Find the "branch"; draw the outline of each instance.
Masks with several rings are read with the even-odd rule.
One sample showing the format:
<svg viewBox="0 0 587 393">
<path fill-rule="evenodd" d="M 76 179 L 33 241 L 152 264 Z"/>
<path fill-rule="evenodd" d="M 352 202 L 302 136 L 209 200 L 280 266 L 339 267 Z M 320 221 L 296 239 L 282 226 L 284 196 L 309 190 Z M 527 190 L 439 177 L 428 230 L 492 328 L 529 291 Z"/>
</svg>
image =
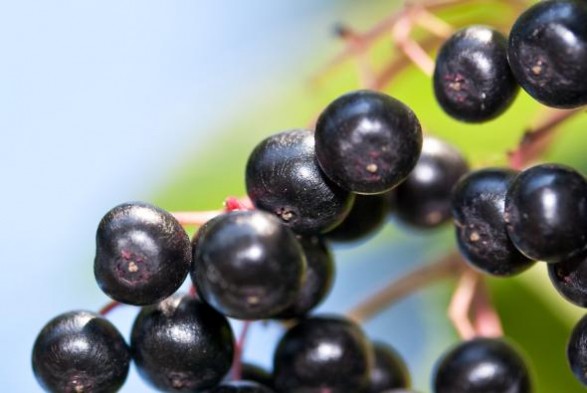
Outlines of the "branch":
<svg viewBox="0 0 587 393">
<path fill-rule="evenodd" d="M 583 108 L 572 110 L 554 110 L 533 130 L 529 130 L 524 133 L 516 149 L 507 153 L 509 165 L 514 169 L 521 170 L 529 163 L 541 156 L 548 148 L 559 126 L 567 120 L 585 110 Z"/>
<path fill-rule="evenodd" d="M 414 292 L 440 280 L 454 276 L 461 272 L 465 267 L 458 252 L 453 250 L 443 257 L 433 263 L 422 266 L 393 281 L 363 301 L 346 313 L 347 317 L 357 322 L 361 323 L 371 318 L 397 301 Z"/>
</svg>

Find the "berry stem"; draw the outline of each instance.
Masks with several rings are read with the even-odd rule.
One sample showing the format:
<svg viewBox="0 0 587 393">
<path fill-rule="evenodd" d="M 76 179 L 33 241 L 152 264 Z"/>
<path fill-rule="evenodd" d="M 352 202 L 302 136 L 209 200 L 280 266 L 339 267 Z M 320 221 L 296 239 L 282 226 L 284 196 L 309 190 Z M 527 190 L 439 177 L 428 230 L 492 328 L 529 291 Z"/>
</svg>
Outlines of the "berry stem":
<svg viewBox="0 0 587 393">
<path fill-rule="evenodd" d="M 465 267 L 458 252 L 453 250 L 435 262 L 422 266 L 391 282 L 381 289 L 363 301 L 346 313 L 347 317 L 359 323 L 364 322 L 388 307 L 395 302 L 414 292 L 440 280 L 454 276 L 463 271 Z"/>
<path fill-rule="evenodd" d="M 248 197 L 243 197 L 239 198 L 235 197 L 227 197 L 224 202 L 224 209 L 220 210 L 202 211 L 185 211 L 173 212 L 171 213 L 178 221 L 182 226 L 200 226 L 204 224 L 208 221 L 225 212 L 240 210 L 251 210 L 255 208 Z"/>
<path fill-rule="evenodd" d="M 420 49 L 414 49 L 415 40 L 407 44 L 409 53 L 425 52 L 432 48 L 454 30 L 452 26 L 435 16 L 432 12 L 444 10 L 456 5 L 475 2 L 477 0 L 424 0 L 420 1 L 406 2 L 405 6 L 395 11 L 368 30 L 361 32 L 353 32 L 353 43 L 346 42 L 344 49 L 333 57 L 312 79 L 312 83 L 318 83 L 335 68 L 350 58 L 361 56 L 373 46 L 377 40 L 393 31 L 397 24 L 402 24 L 406 14 L 413 14 L 413 21 L 409 24 L 416 24 L 435 36 L 422 39 L 419 45 Z M 527 6 L 527 2 L 523 0 L 511 1 L 499 0 L 485 2 L 502 3 L 513 8 L 518 13 Z M 336 29 L 338 36 L 346 38 L 343 33 L 352 31 L 344 25 L 343 29 Z M 363 87 L 378 89 L 382 87 L 375 79 L 372 84 L 367 84 Z M 424 42 L 430 42 L 431 37 L 434 44 L 424 45 Z M 413 64 L 409 60 L 406 65 Z M 386 68 L 394 68 L 390 65 Z M 421 56 L 417 53 L 416 58 Z"/>
<path fill-rule="evenodd" d="M 472 270 L 467 270 L 462 273 L 450 303 L 448 310 L 448 315 L 459 335 L 464 340 L 468 340 L 476 337 L 476 330 L 471 321 L 469 316 L 475 296 L 480 279 L 480 274 Z"/>
<path fill-rule="evenodd" d="M 103 316 L 105 316 L 111 312 L 113 310 L 123 304 L 121 303 L 113 300 L 101 308 L 98 313 Z"/>
<path fill-rule="evenodd" d="M 406 56 L 408 58 L 429 77 L 433 74 L 435 65 L 434 62 L 420 44 L 411 38 L 410 35 L 415 20 L 419 10 L 419 8 L 407 8 L 401 15 L 392 28 L 392 37 L 395 44 Z"/>
<path fill-rule="evenodd" d="M 360 83 L 361 86 L 367 87 L 373 85 L 375 77 L 372 65 L 371 66 L 367 52 L 367 46 L 368 44 L 360 35 L 356 34 L 354 30 L 347 26 L 343 25 L 339 25 L 336 30 L 339 37 L 343 39 L 353 54 L 353 56 L 356 60 Z"/>
<path fill-rule="evenodd" d="M 222 210 L 216 210 L 212 211 L 204 211 L 198 212 L 194 211 L 190 212 L 172 212 L 172 214 L 178 221 L 182 226 L 200 226 L 206 223 L 206 222 L 222 213 Z"/>
<path fill-rule="evenodd" d="M 232 368 L 232 379 L 236 381 L 241 379 L 242 375 L 242 359 L 246 338 L 252 321 L 243 321 L 241 331 L 235 346 L 235 350 Z"/>
<path fill-rule="evenodd" d="M 476 293 L 473 301 L 474 315 L 474 325 L 478 336 L 487 337 L 499 337 L 503 336 L 503 331 L 500 318 L 491 301 L 485 280 L 481 279 L 478 284 Z"/>
<path fill-rule="evenodd" d="M 417 14 L 414 20 L 415 24 L 431 33 L 436 36 L 443 39 L 448 39 L 454 32 L 454 27 L 432 13 L 422 7 L 418 9 Z"/>
<path fill-rule="evenodd" d="M 547 150 L 554 135 L 554 133 L 562 123 L 584 110 L 584 108 L 580 108 L 575 110 L 552 110 L 546 118 L 537 126 L 532 130 L 527 130 L 523 135 L 516 149 L 507 153 L 510 167 L 514 169 L 521 170 L 529 163 L 543 154 Z"/>
</svg>

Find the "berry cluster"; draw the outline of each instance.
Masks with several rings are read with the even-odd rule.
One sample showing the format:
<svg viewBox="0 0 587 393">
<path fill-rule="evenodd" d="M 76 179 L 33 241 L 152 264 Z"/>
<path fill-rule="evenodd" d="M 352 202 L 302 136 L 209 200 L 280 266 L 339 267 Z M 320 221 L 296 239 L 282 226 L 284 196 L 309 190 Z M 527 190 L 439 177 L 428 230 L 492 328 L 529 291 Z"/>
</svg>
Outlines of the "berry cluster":
<svg viewBox="0 0 587 393">
<path fill-rule="evenodd" d="M 116 206 L 105 215 L 97 228 L 94 270 L 98 285 L 114 302 L 142 306 L 132 328 L 129 344 L 104 316 L 86 311 L 67 312 L 53 319 L 42 330 L 33 346 L 33 370 L 42 388 L 52 392 L 114 392 L 122 388 L 132 360 L 145 381 L 161 391 L 178 392 L 409 393 L 410 377 L 401 357 L 389 345 L 368 340 L 356 315 L 312 315 L 312 310 L 326 297 L 333 283 L 334 263 L 329 243 L 366 239 L 381 227 L 390 213 L 407 226 L 429 229 L 454 222 L 458 248 L 467 265 L 458 264 L 464 278 L 478 280 L 481 273 L 505 278 L 523 272 L 537 261 L 547 262 L 551 281 L 564 298 L 584 308 L 587 303 L 587 180 L 574 169 L 556 163 L 528 167 L 471 169 L 461 153 L 443 140 L 423 135 L 419 119 L 408 106 L 393 97 L 369 88 L 344 94 L 329 104 L 318 117 L 314 130 L 294 129 L 275 134 L 260 142 L 248 157 L 245 176 L 248 201 L 230 200 L 223 212 L 203 222 L 191 242 L 179 218 L 151 204 L 135 202 Z M 537 4 L 519 16 L 508 38 L 485 26 L 470 26 L 453 34 L 440 49 L 432 81 L 439 105 L 450 115 L 465 122 L 481 122 L 495 118 L 507 109 L 521 87 L 540 102 L 553 107 L 574 108 L 587 104 L 587 4 L 572 0 L 554 0 Z M 434 393 L 532 392 L 531 372 L 516 345 L 502 337 L 482 296 L 478 293 L 475 323 L 456 326 L 464 339 L 439 359 L 432 379 Z M 236 342 L 228 318 L 249 321 L 274 319 L 288 328 L 274 350 L 273 371 L 269 374 L 241 361 L 242 342 Z M 577 378 L 587 385 L 587 315 L 573 329 L 567 350 L 569 362 Z M 176 292 L 189 275 L 193 291 L 182 295 Z"/>
</svg>

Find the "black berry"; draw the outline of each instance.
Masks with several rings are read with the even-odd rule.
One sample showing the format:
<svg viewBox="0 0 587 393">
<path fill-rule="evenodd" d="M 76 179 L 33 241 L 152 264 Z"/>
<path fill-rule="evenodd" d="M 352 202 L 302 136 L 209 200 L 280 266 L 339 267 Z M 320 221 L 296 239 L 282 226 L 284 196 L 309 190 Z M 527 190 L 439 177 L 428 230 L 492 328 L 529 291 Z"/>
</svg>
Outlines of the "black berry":
<svg viewBox="0 0 587 393">
<path fill-rule="evenodd" d="M 394 193 L 394 189 L 386 193 L 374 195 L 363 195 L 357 194 L 350 212 L 340 225 L 336 227 L 331 231 L 325 234 L 326 239 L 331 242 L 344 243 L 355 242 L 361 240 L 365 240 L 378 232 L 387 221 L 388 215 L 391 209 L 391 201 L 394 197 L 389 195 Z"/>
<path fill-rule="evenodd" d="M 402 222 L 417 228 L 435 228 L 451 219 L 451 191 L 457 182 L 468 170 L 468 164 L 458 149 L 443 141 L 435 138 L 425 137 L 421 154 L 417 164 L 405 180 L 395 190 L 395 213 Z"/>
<path fill-rule="evenodd" d="M 181 285 L 188 274 L 191 258 L 191 248 L 188 234 L 170 213 L 151 205 L 139 202 L 122 204 L 109 211 L 100 222 L 96 237 L 97 244 L 94 265 L 94 272 L 97 283 L 104 292 L 115 300 L 128 304 L 141 305 L 153 304 L 173 294 Z"/>
<path fill-rule="evenodd" d="M 510 69 L 507 58 L 507 39 L 500 33 L 488 27 L 476 25 L 468 27 L 458 31 L 444 43 L 439 52 L 433 77 L 435 95 L 438 102 L 445 112 L 456 119 L 468 122 L 482 122 L 490 120 L 500 115 L 510 106 L 517 94 L 519 88 Z"/>
<path fill-rule="evenodd" d="M 264 386 L 271 388 L 273 387 L 273 380 L 272 375 L 262 368 L 247 362 L 243 362 L 241 365 L 241 379 L 244 380 L 256 382 Z"/>
<path fill-rule="evenodd" d="M 270 389 L 270 388 L 256 382 L 243 380 L 239 381 L 226 382 L 210 390 L 206 391 L 208 393 L 273 393 L 274 391 Z"/>
<path fill-rule="evenodd" d="M 495 392 L 522 393 L 528 393 L 532 392 L 531 382 L 528 369 L 523 358 L 514 347 L 502 339 L 478 338 L 460 343 L 444 354 L 437 364 L 433 380 L 433 393 L 491 393 Z"/>
<path fill-rule="evenodd" d="M 191 269 L 191 277 L 201 297 L 208 303 L 225 315 L 241 319 L 260 319 L 274 316 L 289 306 L 296 300 L 301 286 L 306 264 L 303 250 L 293 232 L 272 214 L 258 210 L 252 211 L 235 211 L 218 217 L 208 224 L 193 244 L 193 261 Z"/>
<path fill-rule="evenodd" d="M 533 265 L 533 261 L 527 258 L 517 250 L 509 238 L 504 217 L 506 191 L 518 172 L 504 168 L 487 168 L 474 171 L 463 177 L 454 188 L 452 199 L 452 211 L 455 222 L 458 246 L 465 259 L 474 267 L 486 273 L 497 276 L 510 276 L 520 273 Z"/>
<path fill-rule="evenodd" d="M 575 326 L 571 334 L 567 347 L 567 358 L 572 371 L 575 376 L 583 385 L 587 386 L 587 316 L 584 316 Z"/>
<path fill-rule="evenodd" d="M 548 269 L 550 279 L 554 286 L 563 297 L 574 304 L 583 307 L 587 307 L 587 256 L 584 252 L 555 264 L 549 264 Z"/>
<path fill-rule="evenodd" d="M 327 231 L 342 221 L 351 208 L 353 195 L 335 184 L 327 178 L 318 165 L 314 150 L 314 134 L 309 130 L 298 129 L 283 132 L 269 137 L 256 146 L 248 160 L 246 170 L 246 181 L 247 193 L 257 208 L 273 213 L 296 232 L 307 234 L 316 234 Z"/>
<path fill-rule="evenodd" d="M 568 258 L 585 247 L 587 239 L 587 183 L 582 175 L 571 168 L 562 165 L 550 164 L 541 164 L 528 169 L 520 173 L 513 181 L 506 194 L 505 209 L 505 215 L 508 233 L 515 246 L 530 259 L 538 260 L 555 263 Z"/>
<path fill-rule="evenodd" d="M 561 108 L 573 108 L 587 104 L 587 24 L 587 5 L 586 1 L 566 0 L 541 1 L 535 4 L 518 17 L 512 28 L 509 38 L 508 56 L 512 70 L 519 84 L 535 99 L 546 105 Z"/>
<path fill-rule="evenodd" d="M 121 388 L 128 374 L 130 362 L 130 351 L 122 336 L 114 326 L 107 320 L 94 313 L 83 311 L 75 311 L 62 314 L 50 321 L 39 334 L 34 344 L 32 356 L 32 363 L 33 371 L 39 383 L 45 390 L 58 393 L 69 392 L 94 392 L 99 393 L 116 392 Z"/>
<path fill-rule="evenodd" d="M 142 377 L 151 384 L 160 390 L 175 392 L 189 392 L 212 387 L 219 383 L 230 368 L 233 359 L 234 341 L 232 330 L 226 318 L 204 303 L 190 296 L 182 297 L 175 295 L 157 304 L 143 308 L 137 317 L 132 328 L 131 343 L 133 358 Z"/>
<path fill-rule="evenodd" d="M 378 342 L 373 344 L 375 355 L 375 361 L 370 373 L 370 384 L 369 393 L 379 393 L 393 389 L 406 388 L 410 386 L 410 377 L 406 365 L 398 353 L 391 347 L 384 343 Z"/>
<path fill-rule="evenodd" d="M 343 319 L 328 317 L 314 317 L 302 321 L 287 332 L 279 342 L 274 355 L 274 379 L 277 390 L 287 392 L 316 392 L 328 390 L 332 393 L 342 393 L 359 392 L 367 388 L 369 383 L 369 371 L 373 363 L 373 348 L 358 325 Z"/>
<path fill-rule="evenodd" d="M 413 111 L 401 102 L 380 92 L 362 90 L 346 94 L 333 101 L 320 115 L 317 122 L 315 135 L 316 143 L 316 153 L 320 166 L 329 177 L 343 188 L 360 194 L 375 194 L 387 191 L 399 184 L 415 166 L 422 146 L 422 134 L 420 124 Z"/>
<path fill-rule="evenodd" d="M 298 318 L 302 317 L 308 313 L 320 303 L 324 299 L 331 289 L 334 279 L 335 266 L 333 257 L 326 243 L 321 238 L 314 236 L 309 237 L 298 237 L 304 253 L 307 263 L 307 267 L 304 276 L 302 285 L 295 301 L 286 309 L 277 315 L 280 318 Z"/>
</svg>

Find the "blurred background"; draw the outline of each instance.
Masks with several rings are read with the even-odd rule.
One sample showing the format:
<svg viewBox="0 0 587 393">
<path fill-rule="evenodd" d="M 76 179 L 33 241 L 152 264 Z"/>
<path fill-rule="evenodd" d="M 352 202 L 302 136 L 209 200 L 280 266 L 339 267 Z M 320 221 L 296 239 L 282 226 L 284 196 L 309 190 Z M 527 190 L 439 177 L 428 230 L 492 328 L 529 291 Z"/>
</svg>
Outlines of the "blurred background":
<svg viewBox="0 0 587 393">
<path fill-rule="evenodd" d="M 361 87 L 356 60 L 345 60 L 325 74 L 319 73 L 345 45 L 333 34 L 336 23 L 343 22 L 361 32 L 369 29 L 400 5 L 395 1 L 303 0 L 284 2 L 261 0 L 215 2 L 193 1 L 42 1 L 0 2 L 0 129 L 3 135 L 0 151 L 3 185 L 0 201 L 2 206 L 0 291 L 4 300 L 0 329 L 0 390 L 4 392 L 41 392 L 30 368 L 30 354 L 34 339 L 44 324 L 56 315 L 74 309 L 97 310 L 109 301 L 93 280 L 94 235 L 100 218 L 111 208 L 125 201 L 144 200 L 171 211 L 220 209 L 225 196 L 244 196 L 244 166 L 251 149 L 265 136 L 290 128 L 308 126 L 326 104 L 346 91 Z M 566 304 L 551 288 L 542 265 L 510 280 L 490 280 L 491 290 L 508 335 L 524 349 L 534 370 L 538 393 L 583 391 L 566 366 L 565 347 L 570 330 L 584 311 Z M 343 313 L 382 285 L 421 264 L 430 262 L 454 246 L 452 227 L 423 233 L 401 226 L 391 218 L 389 224 L 366 244 L 336 248 L 337 278 L 333 292 L 318 311 Z M 463 150 L 474 167 L 505 164 L 505 152 L 514 147 L 525 129 L 538 122 L 544 111 L 522 92 L 513 107 L 497 120 L 482 126 L 458 124 L 444 115 L 434 101 L 429 78 L 411 66 L 383 88 L 412 107 L 429 133 L 444 138 Z M 449 280 L 403 300 L 364 325 L 369 337 L 391 343 L 408 362 L 416 391 L 429 392 L 431 371 L 436 358 L 459 339 L 444 314 L 455 280 Z M 438 14 L 455 26 L 481 21 L 507 32 L 517 9 L 496 1 L 471 1 Z M 586 121 L 581 116 L 565 124 L 545 159 L 567 163 L 587 173 L 583 144 Z M 270 369 L 273 343 L 281 334 L 280 326 L 255 324 L 245 351 L 245 359 Z M 386 35 L 368 53 L 375 74 L 392 59 L 399 56 Z M 129 306 L 115 310 L 109 317 L 127 338 L 137 308 Z M 151 392 L 132 369 L 123 392 Z"/>
</svg>

